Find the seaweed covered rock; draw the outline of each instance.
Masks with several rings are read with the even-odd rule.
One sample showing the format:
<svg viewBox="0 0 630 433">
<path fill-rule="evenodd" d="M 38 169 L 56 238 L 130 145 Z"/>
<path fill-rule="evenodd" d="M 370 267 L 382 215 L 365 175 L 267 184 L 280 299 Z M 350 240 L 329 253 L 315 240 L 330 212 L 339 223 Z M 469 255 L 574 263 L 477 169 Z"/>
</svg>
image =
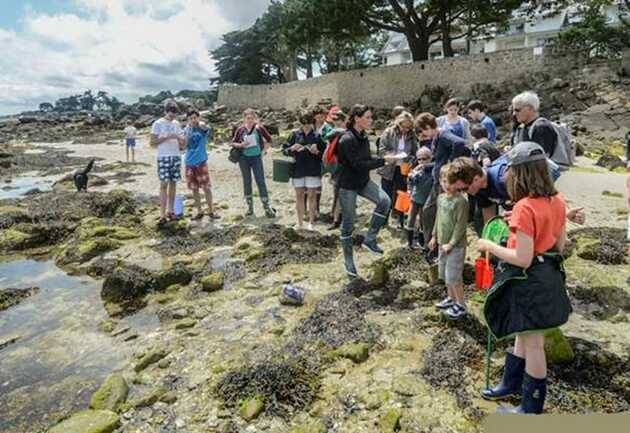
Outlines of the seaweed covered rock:
<svg viewBox="0 0 630 433">
<path fill-rule="evenodd" d="M 483 358 L 482 348 L 472 338 L 462 332 L 452 329 L 448 329 L 433 337 L 431 346 L 424 353 L 424 365 L 421 374 L 432 386 L 445 389 L 450 393 L 455 396 L 458 406 L 462 408 L 468 408 L 472 406 L 472 398 L 467 389 L 469 382 L 465 374 L 465 366 L 478 365 Z"/>
<path fill-rule="evenodd" d="M 72 263 L 84 263 L 98 256 L 121 247 L 122 243 L 114 239 L 106 238 L 94 238 L 77 243 L 71 242 L 62 252 L 61 256 L 57 260 L 57 264 L 64 265 Z"/>
<path fill-rule="evenodd" d="M 571 346 L 568 341 L 564 336 L 561 330 L 556 328 L 545 333 L 545 353 L 548 364 L 557 364 L 568 363 L 574 360 L 575 355 Z"/>
<path fill-rule="evenodd" d="M 212 274 L 202 277 L 199 281 L 201 284 L 201 289 L 205 292 L 215 292 L 223 288 L 223 282 L 225 279 L 225 275 L 221 272 L 213 272 Z"/>
<path fill-rule="evenodd" d="M 154 275 L 148 271 L 136 265 L 118 266 L 104 281 L 101 293 L 101 298 L 107 302 L 120 303 L 140 298 L 158 287 L 156 279 Z"/>
<path fill-rule="evenodd" d="M 330 352 L 331 357 L 337 357 L 349 359 L 357 364 L 364 362 L 369 358 L 369 345 L 366 343 L 348 343 Z"/>
<path fill-rule="evenodd" d="M 252 398 L 244 400 L 241 404 L 239 413 L 242 418 L 247 421 L 250 421 L 258 417 L 258 416 L 263 410 L 265 406 L 263 396 L 258 395 Z"/>
<path fill-rule="evenodd" d="M 625 164 L 623 160 L 619 156 L 609 153 L 605 153 L 597 160 L 596 165 L 602 167 L 606 168 L 610 170 L 614 170 L 618 168 L 625 168 Z"/>
<path fill-rule="evenodd" d="M 630 294 L 621 287 L 610 286 L 598 287 L 591 287 L 580 285 L 576 286 L 569 286 L 568 290 L 572 298 L 572 303 L 577 310 L 589 317 L 594 317 L 598 319 L 603 320 L 610 318 L 620 312 L 630 313 Z"/>
<path fill-rule="evenodd" d="M 2 311 L 16 305 L 25 299 L 37 293 L 40 289 L 37 287 L 31 287 L 33 288 L 21 289 L 16 289 L 10 288 L 4 289 L 0 289 L 0 311 Z"/>
<path fill-rule="evenodd" d="M 113 374 L 109 375 L 101 386 L 92 396 L 90 402 L 90 408 L 100 410 L 108 410 L 113 412 L 117 412 L 122 404 L 125 402 L 129 391 L 128 386 L 123 376 L 117 372 Z"/>
<path fill-rule="evenodd" d="M 290 417 L 295 411 L 304 409 L 314 401 L 320 386 L 319 365 L 307 357 L 282 356 L 280 353 L 251 365 L 247 365 L 231 371 L 223 375 L 214 389 L 215 395 L 225 402 L 226 406 L 233 408 L 240 406 L 241 415 L 256 416 L 262 412 L 286 418 Z M 244 412 L 243 402 L 247 402 Z"/>
<path fill-rule="evenodd" d="M 180 263 L 175 265 L 168 269 L 159 273 L 156 277 L 157 284 L 157 288 L 161 290 L 165 289 L 173 285 L 185 285 L 189 284 L 193 277 L 193 272 L 184 265 Z"/>
<path fill-rule="evenodd" d="M 119 425 L 119 417 L 114 412 L 102 410 L 88 410 L 79 412 L 50 429 L 47 433 L 112 433 Z"/>
<path fill-rule="evenodd" d="M 15 206 L 0 206 L 0 229 L 4 230 L 16 224 L 26 222 L 30 222 L 30 217 L 27 210 L 21 207 Z"/>
<path fill-rule="evenodd" d="M 347 343 L 356 343 L 361 342 L 373 344 L 378 336 L 378 329 L 366 321 L 365 314 L 367 310 L 363 303 L 350 294 L 342 292 L 331 294 L 316 302 L 313 312 L 296 326 L 292 334 L 292 343 L 297 347 L 302 347 L 313 344 L 320 344 L 329 349 L 335 349 Z"/>
<path fill-rule="evenodd" d="M 600 228 L 589 228 L 574 230 L 569 235 L 575 245 L 577 256 L 585 260 L 595 261 L 602 264 L 618 265 L 627 263 L 628 255 L 628 242 L 625 237 L 625 233 L 623 229 L 618 229 L 602 227 Z"/>
</svg>

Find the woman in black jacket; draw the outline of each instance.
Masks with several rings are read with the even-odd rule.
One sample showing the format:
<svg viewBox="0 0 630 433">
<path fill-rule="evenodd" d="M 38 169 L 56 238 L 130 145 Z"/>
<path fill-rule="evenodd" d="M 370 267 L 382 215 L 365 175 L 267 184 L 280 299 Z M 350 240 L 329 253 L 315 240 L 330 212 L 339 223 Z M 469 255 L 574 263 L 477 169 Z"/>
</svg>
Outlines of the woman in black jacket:
<svg viewBox="0 0 630 433">
<path fill-rule="evenodd" d="M 322 186 L 321 177 L 321 164 L 322 154 L 325 149 L 325 144 L 321 137 L 313 128 L 313 115 L 305 111 L 300 117 L 301 128 L 293 132 L 289 138 L 287 143 L 283 146 L 285 154 L 294 158 L 295 162 L 291 177 L 296 193 L 296 207 L 298 219 L 297 230 L 302 228 L 305 212 L 305 198 L 308 198 L 309 221 L 308 229 L 313 231 L 317 210 L 317 191 Z"/>
<path fill-rule="evenodd" d="M 380 229 L 386 221 L 391 201 L 385 192 L 377 184 L 370 180 L 370 171 L 384 166 L 386 162 L 395 162 L 398 158 L 394 155 L 386 155 L 382 158 L 375 158 L 371 155 L 369 141 L 364 131 L 372 126 L 372 113 L 368 107 L 361 105 L 355 105 L 351 111 L 347 125 L 348 130 L 339 141 L 337 148 L 337 155 L 339 166 L 339 196 L 342 212 L 341 241 L 344 257 L 344 267 L 347 274 L 352 277 L 358 277 L 353 258 L 352 237 L 356 215 L 356 206 L 357 196 L 361 196 L 371 201 L 376 205 L 363 246 L 372 252 L 382 255 L 383 251 L 376 243 L 376 237 Z"/>
</svg>

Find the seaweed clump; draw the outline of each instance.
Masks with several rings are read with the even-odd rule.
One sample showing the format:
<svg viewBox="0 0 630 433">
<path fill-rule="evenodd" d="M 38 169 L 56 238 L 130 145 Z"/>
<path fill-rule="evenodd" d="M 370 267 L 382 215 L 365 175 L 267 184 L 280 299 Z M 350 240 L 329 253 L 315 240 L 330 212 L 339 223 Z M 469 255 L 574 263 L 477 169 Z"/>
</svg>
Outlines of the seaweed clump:
<svg viewBox="0 0 630 433">
<path fill-rule="evenodd" d="M 482 350 L 471 337 L 453 329 L 448 329 L 433 337 L 431 346 L 424 353 L 424 366 L 420 374 L 433 386 L 444 389 L 454 396 L 459 407 L 464 409 L 471 408 L 474 416 L 480 416 L 480 410 L 473 407 L 472 399 L 467 389 L 470 384 L 465 374 L 464 366 L 473 367 L 478 367 L 482 364 L 483 355 Z"/>
<path fill-rule="evenodd" d="M 589 228 L 574 230 L 569 235 L 575 247 L 578 256 L 585 260 L 595 261 L 602 264 L 609 265 L 618 265 L 627 263 L 628 254 L 627 249 L 628 242 L 623 229 L 618 229 L 601 227 L 599 228 Z"/>
<path fill-rule="evenodd" d="M 250 255 L 246 262 L 250 271 L 264 273 L 274 272 L 284 265 L 294 263 L 298 264 L 307 263 L 326 263 L 333 259 L 338 242 L 335 236 L 329 235 L 323 235 L 316 233 L 298 232 L 293 229 L 276 224 L 263 227 L 256 235 L 263 247 L 259 253 Z"/>
<path fill-rule="evenodd" d="M 319 363 L 305 356 L 290 356 L 282 358 L 276 355 L 252 365 L 248 365 L 227 373 L 222 377 L 214 389 L 215 394 L 223 400 L 227 407 L 234 408 L 240 405 L 243 401 L 256 398 L 262 400 L 265 413 L 288 419 L 292 414 L 309 406 L 315 398 L 320 386 L 320 367 Z"/>
<path fill-rule="evenodd" d="M 351 295 L 345 292 L 339 292 L 328 295 L 316 303 L 314 311 L 295 328 L 288 346 L 297 346 L 301 348 L 311 344 L 319 344 L 329 349 L 337 348 L 347 343 L 365 342 L 372 344 L 376 342 L 378 335 L 378 330 L 375 326 L 368 323 L 365 316 L 367 310 L 361 302 Z"/>
<path fill-rule="evenodd" d="M 567 365 L 551 365 L 549 369 L 550 385 L 550 391 L 548 395 L 549 411 L 565 413 L 616 413 L 630 411 L 630 359 L 623 359 L 616 355 L 605 350 L 597 344 L 576 338 L 569 338 L 575 354 L 575 358 L 573 362 Z"/>
</svg>

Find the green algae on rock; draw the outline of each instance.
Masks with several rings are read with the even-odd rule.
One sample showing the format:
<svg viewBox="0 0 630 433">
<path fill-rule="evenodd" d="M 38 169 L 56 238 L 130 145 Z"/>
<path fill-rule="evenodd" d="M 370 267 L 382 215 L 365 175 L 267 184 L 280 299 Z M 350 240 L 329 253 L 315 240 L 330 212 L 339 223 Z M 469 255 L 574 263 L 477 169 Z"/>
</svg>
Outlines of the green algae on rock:
<svg viewBox="0 0 630 433">
<path fill-rule="evenodd" d="M 156 275 L 157 288 L 162 290 L 174 285 L 185 285 L 189 284 L 193 277 L 193 273 L 184 265 L 179 263 L 168 269 L 161 272 Z"/>
<path fill-rule="evenodd" d="M 108 410 L 116 413 L 120 407 L 126 400 L 129 389 L 127 383 L 122 375 L 118 373 L 113 373 L 107 377 L 101 386 L 92 396 L 90 403 L 90 408 L 98 410 Z"/>
<path fill-rule="evenodd" d="M 134 372 L 138 373 L 142 371 L 152 364 L 156 363 L 167 356 L 170 353 L 166 350 L 162 349 L 157 349 L 149 352 L 143 355 L 139 360 L 134 367 Z"/>
<path fill-rule="evenodd" d="M 379 433 L 394 433 L 399 432 L 400 428 L 401 410 L 394 408 L 390 408 L 379 417 L 378 425 L 379 427 Z"/>
<path fill-rule="evenodd" d="M 86 410 L 77 413 L 50 429 L 47 433 L 112 433 L 119 425 L 119 417 L 114 412 L 101 410 Z"/>
<path fill-rule="evenodd" d="M 348 343 L 330 352 L 330 354 L 333 358 L 337 358 L 337 357 L 349 359 L 356 364 L 364 362 L 369 358 L 369 346 L 367 343 L 363 343 Z"/>
<path fill-rule="evenodd" d="M 258 417 L 263 410 L 265 405 L 264 402 L 264 397 L 260 395 L 255 396 L 255 397 L 245 400 L 241 403 L 239 413 L 242 418 L 247 421 L 250 421 Z"/>
<path fill-rule="evenodd" d="M 216 272 L 205 276 L 200 279 L 200 283 L 203 291 L 209 292 L 213 292 L 222 289 L 224 285 L 225 276 L 223 272 Z"/>
<path fill-rule="evenodd" d="M 548 364 L 556 364 L 569 363 L 573 361 L 575 357 L 575 355 L 571 346 L 559 328 L 555 328 L 545 333 L 545 346 L 544 346 L 546 358 Z"/>
</svg>

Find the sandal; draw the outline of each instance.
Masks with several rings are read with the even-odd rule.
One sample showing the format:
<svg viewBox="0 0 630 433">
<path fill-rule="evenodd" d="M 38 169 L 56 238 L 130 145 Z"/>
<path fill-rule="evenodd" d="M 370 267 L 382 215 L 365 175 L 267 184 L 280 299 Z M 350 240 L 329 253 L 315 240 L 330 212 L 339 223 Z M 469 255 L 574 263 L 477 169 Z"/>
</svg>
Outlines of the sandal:
<svg viewBox="0 0 630 433">
<path fill-rule="evenodd" d="M 169 212 L 166 217 L 169 221 L 175 221 L 179 220 L 179 217 L 174 214 L 173 212 Z"/>
<path fill-rule="evenodd" d="M 208 215 L 211 220 L 219 220 L 221 217 L 216 212 L 212 212 L 208 214 Z"/>
<path fill-rule="evenodd" d="M 157 227 L 161 227 L 165 225 L 168 221 L 166 217 L 161 217 L 158 219 L 157 226 Z"/>
<path fill-rule="evenodd" d="M 204 215 L 204 213 L 202 212 L 200 212 L 195 215 L 191 217 L 191 220 L 196 221 L 203 219 Z"/>
</svg>

